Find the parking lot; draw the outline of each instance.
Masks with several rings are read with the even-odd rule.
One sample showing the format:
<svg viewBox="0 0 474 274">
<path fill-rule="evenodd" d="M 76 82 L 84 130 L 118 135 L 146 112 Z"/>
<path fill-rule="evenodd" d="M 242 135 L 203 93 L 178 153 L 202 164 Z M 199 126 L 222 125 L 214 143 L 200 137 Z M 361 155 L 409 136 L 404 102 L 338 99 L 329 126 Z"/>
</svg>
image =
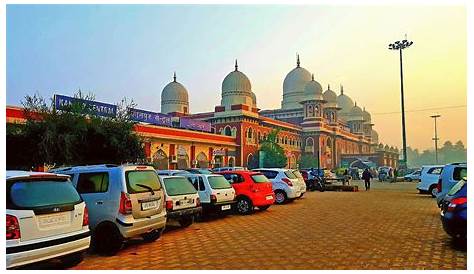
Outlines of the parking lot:
<svg viewBox="0 0 474 274">
<path fill-rule="evenodd" d="M 374 182 L 371 190 L 367 192 L 360 187 L 358 192 L 307 192 L 303 198 L 285 205 L 271 207 L 265 212 L 260 212 L 247 216 L 230 215 L 224 218 L 212 218 L 196 223 L 185 229 L 170 226 L 161 238 L 153 243 L 144 243 L 140 240 L 131 242 L 115 256 L 107 257 L 90 254 L 74 269 L 467 269 L 467 255 L 464 247 L 454 244 L 442 228 L 439 217 L 439 211 L 434 201 L 430 196 L 417 194 L 416 183 L 384 183 Z M 360 186 L 362 182 L 354 182 Z"/>
</svg>

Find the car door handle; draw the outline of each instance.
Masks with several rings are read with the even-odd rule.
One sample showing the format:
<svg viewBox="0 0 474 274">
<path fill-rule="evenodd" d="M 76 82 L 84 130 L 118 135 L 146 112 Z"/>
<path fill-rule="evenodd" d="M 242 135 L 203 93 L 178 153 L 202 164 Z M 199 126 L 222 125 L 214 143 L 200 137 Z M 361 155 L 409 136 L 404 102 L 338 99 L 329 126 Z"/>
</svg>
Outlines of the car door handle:
<svg viewBox="0 0 474 274">
<path fill-rule="evenodd" d="M 103 203 L 103 201 L 96 201 L 96 205 L 102 205 Z"/>
</svg>

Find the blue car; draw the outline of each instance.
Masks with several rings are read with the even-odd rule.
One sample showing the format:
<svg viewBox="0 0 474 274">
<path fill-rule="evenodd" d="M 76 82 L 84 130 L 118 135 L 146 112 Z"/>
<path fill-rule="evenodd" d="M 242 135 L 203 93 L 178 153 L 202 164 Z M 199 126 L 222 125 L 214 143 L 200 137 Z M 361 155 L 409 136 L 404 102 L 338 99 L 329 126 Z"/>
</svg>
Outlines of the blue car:
<svg viewBox="0 0 474 274">
<path fill-rule="evenodd" d="M 463 179 L 453 186 L 447 194 L 443 200 L 441 207 L 441 218 L 444 230 L 451 236 L 458 239 L 466 239 L 467 223 L 467 180 Z"/>
</svg>

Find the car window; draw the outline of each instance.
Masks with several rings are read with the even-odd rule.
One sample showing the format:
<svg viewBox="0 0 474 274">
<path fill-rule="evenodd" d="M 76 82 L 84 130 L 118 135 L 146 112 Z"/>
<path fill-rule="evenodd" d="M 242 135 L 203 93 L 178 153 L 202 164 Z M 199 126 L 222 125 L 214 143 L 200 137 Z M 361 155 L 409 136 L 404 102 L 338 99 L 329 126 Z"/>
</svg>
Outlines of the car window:
<svg viewBox="0 0 474 274">
<path fill-rule="evenodd" d="M 209 176 L 208 179 L 211 188 L 216 189 L 225 189 L 233 187 L 229 184 L 229 183 L 224 176 Z"/>
<path fill-rule="evenodd" d="M 289 171 L 285 171 L 284 173 L 286 176 L 287 177 L 290 179 L 297 179 L 297 177 L 292 173 L 294 172 Z"/>
<path fill-rule="evenodd" d="M 107 192 L 109 184 L 109 176 L 108 172 L 95 172 L 91 173 L 83 173 L 79 174 L 76 188 L 79 193 L 100 193 Z"/>
<path fill-rule="evenodd" d="M 223 175 L 230 184 L 233 184 L 240 183 L 244 182 L 244 178 L 239 174 L 230 174 L 228 173 Z"/>
<path fill-rule="evenodd" d="M 261 174 L 256 174 L 251 176 L 254 182 L 257 183 L 265 183 L 270 182 L 268 178 L 265 175 Z"/>
<path fill-rule="evenodd" d="M 76 204 L 82 202 L 82 200 L 80 196 L 69 180 L 56 180 L 48 179 L 46 180 L 24 180 L 11 182 L 7 182 L 7 208 L 28 208 L 28 209 L 59 205 L 72 204 Z"/>
<path fill-rule="evenodd" d="M 279 172 L 273 171 L 269 171 L 263 170 L 265 171 L 258 171 L 260 172 L 266 177 L 269 179 L 273 179 L 277 177 L 278 173 Z"/>
<path fill-rule="evenodd" d="M 176 177 L 174 178 L 167 178 L 163 179 L 166 190 L 167 195 L 172 196 L 189 194 L 193 194 L 197 192 L 195 188 L 186 178 L 182 177 Z"/>
<path fill-rule="evenodd" d="M 466 183 L 466 181 L 465 180 L 461 180 L 457 183 L 449 190 L 448 195 L 452 196 L 453 195 L 459 192 Z"/>
<path fill-rule="evenodd" d="M 130 194 L 137 193 L 150 192 L 150 190 L 156 191 L 161 189 L 161 185 L 158 178 L 157 173 L 153 170 L 144 171 L 142 170 L 132 171 L 126 171 L 125 174 L 128 194 L 129 192 Z"/>
<path fill-rule="evenodd" d="M 467 168 L 465 167 L 455 167 L 453 173 L 453 180 L 459 181 L 460 180 L 466 177 L 467 177 Z"/>
<path fill-rule="evenodd" d="M 441 167 L 434 167 L 436 168 L 431 168 L 428 172 L 428 174 L 433 174 L 437 175 L 441 174 L 443 168 Z"/>
</svg>

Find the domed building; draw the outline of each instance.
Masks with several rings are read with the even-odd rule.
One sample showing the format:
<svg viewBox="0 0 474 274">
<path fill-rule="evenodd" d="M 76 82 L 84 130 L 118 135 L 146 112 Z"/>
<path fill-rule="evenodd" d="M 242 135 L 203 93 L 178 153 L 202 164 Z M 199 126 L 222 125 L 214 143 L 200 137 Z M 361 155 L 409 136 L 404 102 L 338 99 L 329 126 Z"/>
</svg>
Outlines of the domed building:
<svg viewBox="0 0 474 274">
<path fill-rule="evenodd" d="M 293 109 L 302 108 L 300 103 L 304 98 L 304 90 L 306 85 L 311 79 L 311 74 L 304 68 L 300 66 L 300 62 L 299 55 L 297 55 L 297 66 L 287 74 L 284 80 L 283 85 L 283 99 L 281 105 L 282 109 Z"/>
<path fill-rule="evenodd" d="M 256 98 L 252 91 L 251 87 L 251 83 L 249 79 L 245 74 L 238 70 L 237 59 L 235 62 L 235 70 L 229 73 L 224 79 L 222 83 L 222 93 L 221 106 L 225 107 L 226 110 L 230 110 L 232 105 L 238 105 L 240 104 L 250 106 L 256 105 Z"/>
<path fill-rule="evenodd" d="M 335 92 L 331 90 L 329 84 L 328 87 L 326 91 L 324 91 L 323 95 L 323 99 L 326 101 L 326 105 L 324 106 L 328 107 L 339 108 L 339 106 L 337 102 L 337 96 Z"/>
<path fill-rule="evenodd" d="M 163 90 L 161 94 L 161 112 L 166 114 L 173 113 L 189 114 L 189 103 L 188 92 L 186 88 L 180 83 L 176 81 L 176 72 L 173 76 L 173 81 L 166 85 Z"/>
</svg>

